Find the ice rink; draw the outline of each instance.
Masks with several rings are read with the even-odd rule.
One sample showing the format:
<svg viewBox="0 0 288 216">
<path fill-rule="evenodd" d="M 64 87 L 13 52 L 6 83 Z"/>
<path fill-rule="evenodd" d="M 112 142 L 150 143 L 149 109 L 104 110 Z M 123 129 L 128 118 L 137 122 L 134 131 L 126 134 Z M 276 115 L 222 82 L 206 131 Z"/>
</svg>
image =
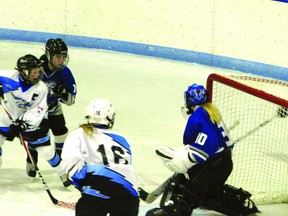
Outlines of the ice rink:
<svg viewBox="0 0 288 216">
<path fill-rule="evenodd" d="M 179 147 L 182 143 L 182 134 L 187 121 L 181 116 L 180 108 L 183 103 L 183 93 L 190 84 L 197 83 L 205 85 L 207 76 L 211 73 L 233 73 L 235 72 L 193 64 L 119 53 L 88 49 L 69 47 L 70 60 L 68 66 L 72 71 L 77 83 L 78 92 L 75 104 L 71 107 L 63 106 L 67 123 L 70 130 L 76 129 L 80 123 L 84 123 L 84 110 L 89 101 L 96 97 L 108 98 L 116 109 L 116 117 L 114 130 L 126 136 L 132 145 L 133 159 L 133 164 L 139 175 L 139 182 L 147 191 L 151 191 L 164 181 L 172 174 L 156 156 L 154 152 L 156 147 L 161 146 Z M 74 216 L 74 211 L 54 206 L 50 200 L 39 178 L 31 179 L 26 174 L 26 157 L 24 149 L 16 138 L 13 142 L 6 142 L 3 147 L 3 162 L 0 172 L 0 215 L 14 216 L 18 215 L 25 216 L 37 215 L 42 216 Z M 14 69 L 18 58 L 26 54 L 32 54 L 39 57 L 43 54 L 44 44 L 0 41 L 0 70 Z M 67 189 L 63 187 L 59 178 L 47 162 L 40 158 L 38 166 L 53 195 L 59 200 L 76 202 L 80 195 L 78 191 L 71 186 Z M 258 205 L 262 213 L 258 215 L 268 216 L 272 215 L 286 216 L 288 211 L 288 204 L 276 204 L 272 205 Z M 141 201 L 139 216 L 144 216 L 146 211 L 156 206 L 159 199 L 152 204 L 147 204 Z M 221 215 L 215 212 L 196 209 L 192 214 L 198 216 L 211 215 Z"/>
</svg>

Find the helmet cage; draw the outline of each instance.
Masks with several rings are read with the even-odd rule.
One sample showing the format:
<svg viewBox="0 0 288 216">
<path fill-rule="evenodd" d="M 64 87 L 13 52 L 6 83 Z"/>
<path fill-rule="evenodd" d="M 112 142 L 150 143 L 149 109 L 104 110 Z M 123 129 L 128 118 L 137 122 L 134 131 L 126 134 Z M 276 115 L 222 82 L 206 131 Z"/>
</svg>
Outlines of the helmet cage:
<svg viewBox="0 0 288 216">
<path fill-rule="evenodd" d="M 63 57 L 65 60 L 63 64 L 63 67 L 68 65 L 69 60 L 68 49 L 67 45 L 65 43 L 62 39 L 58 38 L 56 39 L 49 39 L 46 44 L 45 47 L 45 53 L 47 57 L 47 58 L 51 64 L 55 67 L 52 62 L 52 60 L 54 56 L 59 57 Z"/>
<path fill-rule="evenodd" d="M 40 78 L 31 81 L 30 78 L 30 74 L 32 69 L 38 68 L 42 71 L 41 66 L 42 68 L 42 64 L 41 60 L 30 54 L 27 54 L 27 55 L 20 57 L 17 62 L 17 66 L 15 69 L 19 72 L 20 76 L 20 77 L 24 82 L 29 84 L 33 84 L 37 83 L 40 79 L 41 73 L 39 77 Z"/>
</svg>

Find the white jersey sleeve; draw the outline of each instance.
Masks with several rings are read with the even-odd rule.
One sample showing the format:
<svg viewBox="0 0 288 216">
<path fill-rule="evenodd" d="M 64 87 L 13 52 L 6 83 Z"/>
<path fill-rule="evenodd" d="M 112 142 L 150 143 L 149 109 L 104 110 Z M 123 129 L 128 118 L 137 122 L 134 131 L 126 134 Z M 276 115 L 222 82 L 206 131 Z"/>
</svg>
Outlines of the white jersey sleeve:
<svg viewBox="0 0 288 216">
<path fill-rule="evenodd" d="M 28 126 L 28 130 L 35 130 L 40 124 L 44 117 L 46 117 L 48 108 L 47 103 L 47 99 L 48 89 L 46 85 L 41 81 L 33 85 L 30 85 L 25 87 L 20 80 L 18 71 L 0 71 L 0 80 L 2 84 L 4 92 L 4 101 L 6 104 L 7 108 L 11 114 L 14 119 L 18 119 L 18 118 L 22 119 L 26 122 Z"/>
</svg>

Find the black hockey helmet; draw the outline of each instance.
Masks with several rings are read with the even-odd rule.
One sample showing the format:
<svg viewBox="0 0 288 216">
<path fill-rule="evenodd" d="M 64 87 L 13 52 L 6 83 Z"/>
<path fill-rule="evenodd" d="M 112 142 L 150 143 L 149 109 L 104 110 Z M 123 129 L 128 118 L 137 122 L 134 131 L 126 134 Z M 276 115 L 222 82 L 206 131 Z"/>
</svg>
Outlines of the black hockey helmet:
<svg viewBox="0 0 288 216">
<path fill-rule="evenodd" d="M 29 76 L 32 69 L 36 68 L 40 68 L 42 66 L 42 62 L 36 57 L 34 55 L 28 54 L 27 55 L 20 57 L 17 61 L 17 67 L 15 68 L 20 74 L 21 79 L 26 83 L 30 83 L 34 84 L 38 82 L 40 78 L 32 81 L 29 80 Z"/>
<path fill-rule="evenodd" d="M 66 60 L 64 64 L 65 65 L 69 64 L 68 63 L 68 48 L 65 42 L 60 38 L 55 38 L 57 39 L 50 39 L 46 42 L 45 49 L 45 53 L 47 57 L 49 62 L 51 63 L 51 61 L 54 55 L 60 55 L 67 59 Z"/>
</svg>

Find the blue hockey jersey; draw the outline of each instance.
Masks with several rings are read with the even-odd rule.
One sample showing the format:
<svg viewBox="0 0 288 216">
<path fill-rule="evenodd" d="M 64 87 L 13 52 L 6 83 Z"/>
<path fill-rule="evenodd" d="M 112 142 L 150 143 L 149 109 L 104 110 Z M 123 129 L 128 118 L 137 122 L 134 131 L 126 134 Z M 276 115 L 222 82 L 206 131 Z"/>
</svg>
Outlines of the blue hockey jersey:
<svg viewBox="0 0 288 216">
<path fill-rule="evenodd" d="M 47 86 L 50 92 L 48 96 L 48 104 L 50 108 L 52 104 L 53 105 L 55 106 L 60 102 L 61 102 L 69 106 L 70 105 L 74 104 L 77 91 L 76 83 L 71 71 L 67 66 L 65 66 L 61 69 L 56 71 L 51 71 L 48 66 L 48 60 L 45 54 L 40 59 L 45 62 L 44 63 L 43 65 L 44 69 L 44 73 L 42 78 L 41 79 Z M 68 95 L 67 101 L 62 98 L 57 98 L 54 94 L 53 96 L 52 90 L 56 85 L 61 85 L 65 87 L 68 92 L 67 91 Z"/>
<path fill-rule="evenodd" d="M 223 121 L 222 120 L 220 124 L 212 123 L 210 119 L 209 115 L 205 109 L 201 106 L 197 106 L 194 113 L 189 117 L 184 133 L 183 137 L 183 141 L 184 145 L 189 145 L 193 155 L 197 163 L 201 163 L 205 162 L 209 158 L 213 158 L 216 156 L 226 148 L 232 148 L 234 144 L 231 139 L 228 131 Z"/>
</svg>

